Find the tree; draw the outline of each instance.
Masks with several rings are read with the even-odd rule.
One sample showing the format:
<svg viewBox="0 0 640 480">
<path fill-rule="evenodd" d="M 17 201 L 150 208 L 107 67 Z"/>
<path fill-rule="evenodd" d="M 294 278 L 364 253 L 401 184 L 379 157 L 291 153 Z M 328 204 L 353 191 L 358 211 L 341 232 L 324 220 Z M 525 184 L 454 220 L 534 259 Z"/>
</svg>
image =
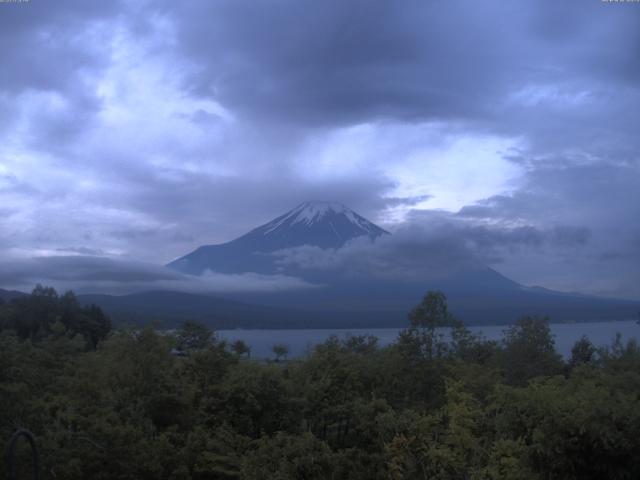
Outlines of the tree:
<svg viewBox="0 0 640 480">
<path fill-rule="evenodd" d="M 214 338 L 214 332 L 204 324 L 194 321 L 186 320 L 182 325 L 180 329 L 177 333 L 178 348 L 187 351 L 201 350 L 210 346 Z"/>
<path fill-rule="evenodd" d="M 569 366 L 572 368 L 577 366 L 581 364 L 588 364 L 594 359 L 597 349 L 589 340 L 586 336 L 582 336 L 580 340 L 576 341 L 572 348 L 571 353 L 571 357 L 569 361 Z"/>
<path fill-rule="evenodd" d="M 239 434 L 256 438 L 265 433 L 272 434 L 278 431 L 288 431 L 300 425 L 301 410 L 292 397 L 290 387 L 283 374 L 284 369 L 277 365 L 267 363 L 251 362 L 237 362 L 229 370 L 216 390 L 216 394 L 204 399 L 207 410 L 215 414 L 217 422 L 228 422 L 234 429 Z"/>
<path fill-rule="evenodd" d="M 251 354 L 251 349 L 248 344 L 242 340 L 238 339 L 231 344 L 231 348 L 233 352 L 237 354 L 239 356 L 247 355 L 249 359 Z"/>
<path fill-rule="evenodd" d="M 420 328 L 432 331 L 439 327 L 443 327 L 452 326 L 453 322 L 453 318 L 448 310 L 447 299 L 444 293 L 440 291 L 429 291 L 423 298 L 421 302 L 410 312 L 409 317 L 411 323 L 411 327 L 416 328 Z"/>
<path fill-rule="evenodd" d="M 562 372 L 563 364 L 561 356 L 555 350 L 555 342 L 551 333 L 547 317 L 527 316 L 518 320 L 515 324 L 504 331 L 503 345 L 502 364 L 506 382 L 512 385 L 525 385 L 527 381 L 538 376 L 549 376 L 558 374 Z"/>
<path fill-rule="evenodd" d="M 20 338 L 42 339 L 52 334 L 56 336 L 65 335 L 72 337 L 77 334 L 83 335 L 89 348 L 95 349 L 99 341 L 104 340 L 108 335 L 111 329 L 111 320 L 97 305 L 81 306 L 73 292 L 69 291 L 60 297 L 52 287 L 44 287 L 38 284 L 30 295 L 14 299 L 0 311 L 0 327 L 15 330 Z"/>
<path fill-rule="evenodd" d="M 111 329 L 111 321 L 97 305 L 92 305 L 83 308 L 78 315 L 78 329 L 77 331 L 83 335 L 91 348 L 95 349 L 100 341 L 106 339 Z"/>
<path fill-rule="evenodd" d="M 255 442 L 255 447 L 246 456 L 242 464 L 242 478 L 249 480 L 262 480 L 266 478 L 281 480 L 295 480 L 299 479 L 318 480 L 333 478 L 332 474 L 335 468 L 331 450 L 325 443 L 308 433 L 300 435 L 291 435 L 283 433 L 279 433 L 272 438 L 264 437 Z"/>
<path fill-rule="evenodd" d="M 280 361 L 283 357 L 285 360 L 289 352 L 289 347 L 283 344 L 277 344 L 272 347 L 273 352 L 276 356 L 276 362 Z"/>
<path fill-rule="evenodd" d="M 405 343 L 407 348 L 418 352 L 427 359 L 443 356 L 447 348 L 444 334 L 441 329 L 458 325 L 460 323 L 449 312 L 445 293 L 438 291 L 429 291 L 422 300 L 409 314 L 410 328 L 401 334 L 399 341 Z"/>
<path fill-rule="evenodd" d="M 378 338 L 372 335 L 349 335 L 342 343 L 347 351 L 362 355 L 370 354 L 376 351 L 378 347 Z"/>
<path fill-rule="evenodd" d="M 30 338 L 34 340 L 38 337 L 46 336 L 49 332 L 51 327 L 59 317 L 60 313 L 58 296 L 56 291 L 50 287 L 44 287 L 38 283 L 30 295 L 14 299 L 10 304 L 14 307 L 11 311 L 11 317 L 8 322 L 8 327 L 16 331 L 21 338 Z"/>
<path fill-rule="evenodd" d="M 79 334 L 83 336 L 87 342 L 89 348 L 93 349 L 97 348 L 98 343 L 106 338 L 111 330 L 111 320 L 97 305 L 81 306 L 78 301 L 76 295 L 71 291 L 67 291 L 58 299 L 59 309 L 59 317 L 68 334 L 72 335 Z"/>
</svg>

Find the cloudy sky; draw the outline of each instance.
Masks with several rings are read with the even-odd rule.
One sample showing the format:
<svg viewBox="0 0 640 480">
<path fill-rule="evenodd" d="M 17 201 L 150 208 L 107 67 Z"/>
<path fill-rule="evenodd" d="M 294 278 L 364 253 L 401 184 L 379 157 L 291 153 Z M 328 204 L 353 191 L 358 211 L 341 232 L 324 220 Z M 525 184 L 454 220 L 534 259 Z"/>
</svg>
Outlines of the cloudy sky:
<svg viewBox="0 0 640 480">
<path fill-rule="evenodd" d="M 227 241 L 309 199 L 341 202 L 393 232 L 450 236 L 507 276 L 528 285 L 640 299 L 640 3 L 593 0 L 477 1 L 255 0 L 147 1 L 25 0 L 0 4 L 0 287 L 16 287 L 66 271 L 75 280 L 89 277 L 90 265 L 109 263 L 136 265 L 137 281 L 165 276 L 159 266 L 201 245 Z M 102 272 L 114 284 L 122 279 L 108 268 Z"/>
</svg>

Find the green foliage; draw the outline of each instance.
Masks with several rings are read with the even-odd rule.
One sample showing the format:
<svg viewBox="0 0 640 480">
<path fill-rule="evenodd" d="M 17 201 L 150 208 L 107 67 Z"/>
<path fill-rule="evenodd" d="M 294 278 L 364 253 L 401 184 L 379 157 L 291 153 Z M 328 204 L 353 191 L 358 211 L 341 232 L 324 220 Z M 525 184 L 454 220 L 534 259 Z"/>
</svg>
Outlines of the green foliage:
<svg viewBox="0 0 640 480">
<path fill-rule="evenodd" d="M 637 408 L 638 390 L 614 387 L 609 381 L 610 377 L 601 371 L 584 371 L 568 379 L 561 377 L 542 379 L 530 383 L 526 388 L 499 388 L 491 408 L 497 413 L 496 424 L 497 433 L 503 438 L 524 442 L 525 448 L 520 460 L 527 463 L 530 469 L 539 473 L 544 478 L 585 479 L 615 478 L 624 479 L 639 478 L 640 464 L 637 460 L 640 448 L 637 436 L 640 426 L 640 413 Z"/>
<path fill-rule="evenodd" d="M 588 364 L 594 361 L 596 356 L 597 351 L 596 347 L 592 344 L 586 336 L 584 336 L 573 345 L 571 352 L 571 357 L 568 365 L 572 368 L 582 365 Z"/>
<path fill-rule="evenodd" d="M 409 315 L 410 324 L 414 328 L 423 328 L 432 331 L 439 327 L 451 326 L 453 322 L 453 318 L 449 312 L 446 297 L 441 291 L 429 291 L 418 305 L 413 309 Z"/>
<path fill-rule="evenodd" d="M 282 359 L 286 359 L 287 355 L 288 355 L 289 349 L 286 345 L 282 344 L 277 344 L 272 347 L 273 352 L 276 356 L 275 361 L 277 362 L 281 360 Z"/>
<path fill-rule="evenodd" d="M 507 330 L 502 342 L 489 342 L 473 335 L 448 313 L 444 296 L 432 291 L 412 314 L 412 324 L 392 346 L 381 348 L 372 336 L 330 338 L 303 358 L 281 362 L 249 360 L 247 344 L 220 342 L 206 326 L 187 322 L 175 337 L 149 329 L 116 331 L 107 336 L 99 327 L 107 325 L 97 311 L 78 305 L 74 296 L 38 287 L 30 297 L 0 305 L 0 438 L 8 440 L 17 426 L 34 432 L 42 455 L 43 478 L 86 479 L 169 479 L 174 480 L 249 479 L 449 480 L 640 479 L 640 349 L 634 340 L 624 344 L 618 336 L 610 347 L 596 351 L 586 338 L 577 342 L 566 365 L 556 353 L 546 319 L 524 318 Z M 22 444 L 16 451 L 19 472 L 25 479 L 29 468 L 28 450 Z M 189 355 L 171 355 L 179 344 Z M 273 352 L 284 359 L 286 349 Z"/>
<path fill-rule="evenodd" d="M 238 339 L 231 344 L 231 349 L 239 356 L 241 356 L 246 355 L 249 359 L 251 354 L 251 349 L 248 344 L 242 340 Z"/>
<path fill-rule="evenodd" d="M 177 340 L 177 346 L 180 350 L 189 351 L 201 350 L 210 346 L 214 337 L 213 331 L 205 325 L 199 322 L 188 320 L 183 323 L 176 336 Z"/>
<path fill-rule="evenodd" d="M 242 467 L 242 478 L 248 480 L 262 480 L 266 478 L 277 480 L 296 480 L 300 479 L 317 480 L 323 480 L 330 478 L 333 470 L 332 453 L 327 444 L 308 433 L 297 435 L 279 433 L 272 437 L 263 437 L 256 441 L 254 446 L 245 457 Z"/>
<path fill-rule="evenodd" d="M 81 306 L 73 292 L 67 292 L 60 297 L 53 288 L 37 285 L 30 295 L 13 299 L 8 303 L 0 305 L 0 330 L 12 330 L 22 339 L 30 339 L 36 341 L 52 334 L 72 337 L 78 334 L 85 339 L 88 348 L 95 349 L 100 341 L 106 339 L 111 329 L 111 321 L 96 305 Z"/>
<path fill-rule="evenodd" d="M 549 376 L 560 374 L 563 369 L 563 363 L 561 357 L 555 350 L 555 343 L 550 331 L 548 318 L 532 317 L 523 317 L 504 332 L 502 360 L 502 366 L 505 373 L 505 379 L 508 384 L 515 385 L 524 385 L 530 380 L 539 376 Z"/>
<path fill-rule="evenodd" d="M 441 291 L 429 291 L 422 300 L 409 314 L 410 328 L 402 332 L 399 339 L 399 343 L 409 356 L 419 356 L 430 360 L 446 355 L 451 347 L 446 340 L 445 327 L 454 327 L 454 333 L 458 333 L 459 340 L 463 341 L 462 336 L 464 332 L 459 321 L 449 313 L 446 297 Z"/>
</svg>

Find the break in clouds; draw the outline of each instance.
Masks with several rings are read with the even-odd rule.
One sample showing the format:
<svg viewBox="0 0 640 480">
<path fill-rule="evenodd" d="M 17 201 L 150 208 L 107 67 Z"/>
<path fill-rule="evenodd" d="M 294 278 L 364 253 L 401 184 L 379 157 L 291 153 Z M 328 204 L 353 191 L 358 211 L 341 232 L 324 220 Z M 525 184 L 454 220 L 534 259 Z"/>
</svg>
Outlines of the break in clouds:
<svg viewBox="0 0 640 480">
<path fill-rule="evenodd" d="M 227 241 L 307 200 L 339 201 L 396 234 L 377 245 L 351 244 L 339 252 L 285 251 L 277 261 L 328 268 L 337 260 L 363 272 L 396 257 L 393 274 L 410 275 L 443 262 L 481 262 L 526 285 L 640 299 L 640 137 L 640 5 L 594 1 L 453 2 L 405 1 L 244 2 L 240 1 L 48 2 L 33 0 L 0 6 L 0 288 L 54 280 L 66 286 L 127 291 L 155 286 L 210 291 L 267 283 L 270 288 L 301 288 L 303 282 L 294 278 L 220 277 L 210 281 L 187 279 L 160 266 L 200 245 Z"/>
</svg>

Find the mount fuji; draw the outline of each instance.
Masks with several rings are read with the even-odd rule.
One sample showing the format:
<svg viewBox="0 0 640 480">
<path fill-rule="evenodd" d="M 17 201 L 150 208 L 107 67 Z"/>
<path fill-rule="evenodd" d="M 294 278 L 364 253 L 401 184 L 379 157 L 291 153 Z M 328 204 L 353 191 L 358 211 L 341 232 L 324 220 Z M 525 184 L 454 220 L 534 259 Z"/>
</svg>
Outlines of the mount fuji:
<svg viewBox="0 0 640 480">
<path fill-rule="evenodd" d="M 272 253 L 280 250 L 308 245 L 325 249 L 343 247 L 347 241 L 362 237 L 374 240 L 389 233 L 343 205 L 338 203 L 326 202 L 306 202 L 288 212 L 234 240 L 223 244 L 202 246 L 191 253 L 170 263 L 168 267 L 186 273 L 199 275 L 208 270 L 225 273 L 242 273 L 246 272 L 267 273 L 275 273 Z"/>
<path fill-rule="evenodd" d="M 268 275 L 279 274 L 300 278 L 316 287 L 292 291 L 261 292 L 225 294 L 226 299 L 277 308 L 305 309 L 308 313 L 307 320 L 316 327 L 325 324 L 380 326 L 404 325 L 407 311 L 418 302 L 427 290 L 442 290 L 447 295 L 452 311 L 468 323 L 483 324 L 508 323 L 525 314 L 550 315 L 554 321 L 579 321 L 633 318 L 638 307 L 637 302 L 632 302 L 557 292 L 538 287 L 527 287 L 513 281 L 485 265 L 475 264 L 460 268 L 440 267 L 436 273 L 410 278 L 395 278 L 363 272 L 355 273 L 338 265 L 333 268 L 302 268 L 298 265 L 278 262 L 278 254 L 291 249 L 310 247 L 315 251 L 334 253 L 354 241 L 371 244 L 390 238 L 391 234 L 343 205 L 329 202 L 307 202 L 236 239 L 222 244 L 201 246 L 192 252 L 170 263 L 168 267 L 187 274 L 201 275 L 209 271 L 230 274 L 252 272 Z M 323 316 L 321 321 L 310 319 Z"/>
</svg>

